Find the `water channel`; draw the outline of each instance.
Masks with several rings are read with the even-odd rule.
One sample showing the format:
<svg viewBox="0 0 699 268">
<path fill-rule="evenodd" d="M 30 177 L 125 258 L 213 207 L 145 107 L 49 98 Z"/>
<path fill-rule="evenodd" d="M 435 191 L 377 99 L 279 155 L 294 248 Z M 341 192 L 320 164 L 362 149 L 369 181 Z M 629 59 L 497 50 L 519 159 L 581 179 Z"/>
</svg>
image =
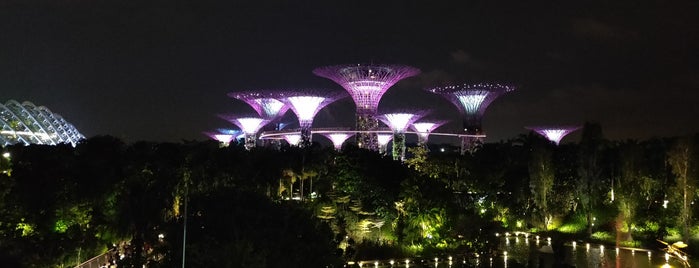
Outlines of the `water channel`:
<svg viewBox="0 0 699 268">
<path fill-rule="evenodd" d="M 572 241 L 568 242 L 562 247 L 563 251 L 560 256 L 563 260 L 564 266 L 554 266 L 554 254 L 550 253 L 551 243 L 545 238 L 528 237 L 511 235 L 506 237 L 502 236 L 497 257 L 482 257 L 478 258 L 472 257 L 465 258 L 456 256 L 452 258 L 445 256 L 434 258 L 429 257 L 418 259 L 396 260 L 364 261 L 360 267 L 372 268 L 395 267 L 425 267 L 443 268 L 474 267 L 513 268 L 520 267 L 536 268 L 543 267 L 549 268 L 570 267 L 585 267 L 596 268 L 600 267 L 629 268 L 656 268 L 685 267 L 682 261 L 660 250 L 660 244 L 658 250 L 651 250 L 620 247 L 621 248 Z M 692 266 L 699 267 L 699 262 L 690 260 Z"/>
</svg>

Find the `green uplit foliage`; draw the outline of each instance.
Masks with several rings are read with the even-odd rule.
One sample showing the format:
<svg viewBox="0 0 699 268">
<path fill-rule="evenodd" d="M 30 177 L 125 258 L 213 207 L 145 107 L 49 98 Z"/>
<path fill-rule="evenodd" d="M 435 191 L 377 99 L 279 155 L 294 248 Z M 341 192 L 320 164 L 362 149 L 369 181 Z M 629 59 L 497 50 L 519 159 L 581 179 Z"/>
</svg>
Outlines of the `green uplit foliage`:
<svg viewBox="0 0 699 268">
<path fill-rule="evenodd" d="M 594 232 L 591 237 L 594 239 L 602 241 L 614 241 L 614 235 L 608 232 L 598 231 L 599 232 Z"/>
<path fill-rule="evenodd" d="M 690 227 L 692 219 L 692 212 L 691 203 L 693 202 L 697 185 L 696 179 L 693 172 L 695 168 L 693 165 L 694 155 L 694 145 L 691 139 L 687 138 L 679 138 L 676 142 L 667 155 L 667 163 L 671 166 L 672 172 L 676 179 L 677 198 L 675 199 L 680 205 L 680 213 L 678 219 L 682 229 L 682 239 L 686 241 L 690 238 Z"/>
<path fill-rule="evenodd" d="M 534 203 L 538 209 L 538 213 L 543 227 L 546 231 L 550 225 L 551 217 L 548 206 L 550 201 L 547 198 L 553 187 L 554 181 L 554 170 L 552 160 L 552 154 L 550 150 L 543 145 L 539 145 L 533 147 L 529 167 L 529 177 L 530 181 L 529 185 Z"/>
<path fill-rule="evenodd" d="M 61 220 L 57 220 L 54 226 L 54 231 L 58 233 L 65 233 L 68 229 L 69 226 L 65 221 Z"/>
<path fill-rule="evenodd" d="M 450 252 L 484 252 L 497 248 L 497 240 L 490 234 L 525 230 L 544 231 L 538 211 L 547 208 L 555 231 L 571 236 L 584 236 L 588 221 L 594 223 L 595 239 L 609 241 L 618 237 L 615 232 L 635 232 L 632 242 L 653 243 L 657 237 L 680 240 L 681 226 L 671 218 L 680 214 L 682 203 L 676 175 L 667 161 L 669 140 L 639 143 L 633 159 L 623 156 L 620 143 L 604 143 L 598 133 L 587 133 L 584 143 L 550 146 L 552 161 L 546 171 L 553 171 L 556 180 L 529 181 L 537 172 L 529 167 L 534 141 L 529 137 L 505 142 L 484 144 L 480 150 L 465 156 L 411 150 L 412 158 L 402 163 L 367 150 L 348 147 L 341 152 L 311 148 L 285 148 L 280 151 L 262 148 L 248 151 L 238 147 L 219 148 L 218 143 L 139 143 L 127 145 L 115 139 L 90 139 L 77 147 L 31 146 L 12 148 L 14 163 L 12 177 L 0 175 L 0 252 L 18 260 L 24 267 L 74 266 L 79 258 L 85 260 L 99 253 L 106 245 L 130 239 L 134 250 L 128 264 L 139 267 L 145 262 L 158 262 L 151 267 L 173 267 L 180 264 L 184 200 L 188 200 L 187 266 L 212 267 L 266 266 L 271 267 L 323 267 L 340 256 L 348 260 L 360 257 L 377 259 L 434 255 Z M 605 194 L 611 187 L 613 177 L 616 200 L 610 203 Z M 696 221 L 690 218 L 691 233 L 697 233 Z M 167 233 L 163 242 L 157 239 L 159 232 Z M 304 202 L 285 198 L 304 196 Z M 323 255 L 326 261 L 314 260 L 315 255 Z M 670 200 L 667 208 L 661 207 L 664 199 Z"/>
<path fill-rule="evenodd" d="M 581 223 L 567 223 L 558 227 L 556 230 L 562 233 L 576 234 L 576 233 L 584 232 L 586 227 L 584 223 L 580 224 Z"/>
<path fill-rule="evenodd" d="M 81 204 L 79 205 L 75 205 L 68 208 L 59 209 L 56 213 L 57 220 L 54 226 L 54 231 L 60 233 L 64 233 L 69 227 L 76 226 L 82 229 L 87 228 L 92 220 L 92 208 L 85 204 Z"/>
<path fill-rule="evenodd" d="M 18 223 L 15 229 L 19 231 L 21 231 L 21 236 L 26 237 L 35 234 L 35 226 L 32 224 L 24 222 L 19 222 L 21 223 Z"/>
</svg>

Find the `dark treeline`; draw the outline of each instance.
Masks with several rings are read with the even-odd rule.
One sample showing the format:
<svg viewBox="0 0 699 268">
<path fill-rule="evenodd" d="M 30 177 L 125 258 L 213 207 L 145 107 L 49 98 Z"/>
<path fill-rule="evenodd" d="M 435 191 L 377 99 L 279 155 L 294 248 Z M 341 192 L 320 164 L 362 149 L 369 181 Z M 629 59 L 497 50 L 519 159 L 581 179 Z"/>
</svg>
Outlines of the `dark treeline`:
<svg viewBox="0 0 699 268">
<path fill-rule="evenodd" d="M 117 259 L 121 267 L 173 267 L 181 265 L 185 222 L 186 230 L 185 252 L 187 267 L 310 267 L 341 266 L 342 261 L 450 253 L 455 254 L 487 253 L 498 245 L 493 233 L 507 230 L 558 233 L 608 243 L 653 247 L 654 239 L 683 240 L 691 245 L 699 227 L 694 219 L 696 192 L 699 136 L 688 137 L 621 141 L 606 141 L 598 124 L 586 124 L 580 143 L 556 145 L 532 133 L 502 142 L 485 144 L 471 155 L 412 147 L 405 163 L 348 145 L 340 152 L 314 144 L 308 148 L 282 147 L 281 151 L 261 147 L 248 151 L 236 144 L 222 148 L 215 142 L 152 143 L 142 142 L 128 144 L 109 136 L 92 137 L 75 146 L 7 146 L 0 164 L 0 263 L 21 267 L 69 267 L 115 247 L 125 257 Z"/>
</svg>

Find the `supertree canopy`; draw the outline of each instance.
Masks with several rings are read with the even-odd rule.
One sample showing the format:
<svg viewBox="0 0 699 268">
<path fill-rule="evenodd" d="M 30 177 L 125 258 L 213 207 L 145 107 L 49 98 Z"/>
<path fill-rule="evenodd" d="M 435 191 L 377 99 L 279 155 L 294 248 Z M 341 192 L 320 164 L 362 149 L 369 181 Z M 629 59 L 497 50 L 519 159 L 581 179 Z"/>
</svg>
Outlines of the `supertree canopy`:
<svg viewBox="0 0 699 268">
<path fill-rule="evenodd" d="M 412 123 L 411 128 L 417 133 L 418 139 L 418 144 L 423 146 L 427 143 L 430 133 L 447 122 L 446 120 L 438 120 L 426 121 L 422 120 L 424 121 Z"/>
<path fill-rule="evenodd" d="M 567 135 L 581 128 L 580 126 L 536 126 L 534 127 L 526 127 L 526 128 L 535 132 L 545 137 L 552 142 L 558 145 L 563 138 Z"/>
<path fill-rule="evenodd" d="M 343 143 L 349 138 L 356 133 L 347 129 L 339 128 L 331 129 L 333 128 L 325 128 L 323 129 L 319 129 L 312 131 L 324 136 L 332 142 L 334 147 L 337 151 L 341 150 Z"/>
<path fill-rule="evenodd" d="M 217 141 L 221 143 L 221 147 L 225 147 L 229 145 L 232 140 L 235 139 L 236 135 L 234 134 L 225 134 L 217 132 L 204 132 L 204 134 Z"/>
<path fill-rule="evenodd" d="M 52 113 L 49 109 L 43 106 L 36 106 L 30 102 L 26 102 L 20 103 L 14 100 L 9 100 L 4 105 L 0 103 L 0 123 L 2 127 L 0 131 L 0 145 L 5 146 L 7 145 L 21 143 L 26 145 L 33 144 L 37 144 L 54 145 L 62 143 L 66 143 L 75 146 L 78 141 L 85 138 L 74 126 L 63 119 L 60 115 Z"/>
<path fill-rule="evenodd" d="M 353 99 L 356 105 L 356 128 L 360 131 L 369 131 L 378 129 L 379 125 L 376 117 L 379 102 L 384 93 L 392 86 L 399 81 L 407 77 L 411 77 L 420 73 L 419 69 L 413 67 L 401 65 L 375 64 L 361 64 L 355 65 L 350 64 L 346 65 L 338 65 L 321 67 L 313 70 L 314 74 L 334 81 L 346 89 Z M 357 136 L 357 142 L 360 147 L 376 150 L 378 146 L 375 133 L 371 132 L 359 132 Z"/>
<path fill-rule="evenodd" d="M 346 93 L 339 91 L 332 91 L 317 89 L 304 89 L 306 90 L 291 91 L 284 94 L 285 96 L 283 101 L 289 105 L 296 115 L 299 121 L 301 140 L 300 145 L 307 146 L 311 144 L 312 133 L 310 132 L 313 120 L 317 112 L 329 104 L 348 95 Z"/>
<path fill-rule="evenodd" d="M 244 132 L 245 136 L 245 148 L 249 150 L 250 149 L 256 146 L 256 137 L 257 133 L 263 126 L 269 122 L 268 120 L 259 117 L 249 116 L 222 115 L 221 115 L 220 117 L 234 124 L 240 128 Z"/>
<path fill-rule="evenodd" d="M 288 134 L 284 134 L 283 137 L 287 142 L 289 145 L 294 146 L 298 146 L 302 138 L 300 133 L 286 133 Z"/>
<path fill-rule="evenodd" d="M 279 92 L 271 90 L 249 90 L 251 91 L 232 92 L 228 94 L 229 97 L 241 100 L 248 104 L 264 119 L 272 121 L 283 116 L 290 107 L 281 100 L 282 97 Z"/>
<path fill-rule="evenodd" d="M 515 90 L 515 86 L 493 83 L 478 83 L 476 84 L 465 84 L 453 86 L 438 87 L 427 89 L 427 91 L 443 96 L 454 104 L 463 116 L 463 126 L 465 134 L 462 140 L 462 153 L 468 150 L 473 150 L 481 140 L 484 135 L 481 124 L 482 117 L 488 106 L 498 97 L 505 93 Z"/>
<path fill-rule="evenodd" d="M 386 131 L 387 132 L 377 133 L 377 141 L 379 148 L 379 153 L 383 155 L 386 154 L 387 148 L 388 143 L 392 140 L 394 136 L 393 134 Z"/>
<path fill-rule="evenodd" d="M 428 111 L 411 112 L 402 112 L 382 114 L 378 118 L 386 124 L 393 132 L 393 144 L 392 151 L 394 160 L 404 160 L 405 154 L 405 132 L 411 124 L 425 115 Z"/>
</svg>

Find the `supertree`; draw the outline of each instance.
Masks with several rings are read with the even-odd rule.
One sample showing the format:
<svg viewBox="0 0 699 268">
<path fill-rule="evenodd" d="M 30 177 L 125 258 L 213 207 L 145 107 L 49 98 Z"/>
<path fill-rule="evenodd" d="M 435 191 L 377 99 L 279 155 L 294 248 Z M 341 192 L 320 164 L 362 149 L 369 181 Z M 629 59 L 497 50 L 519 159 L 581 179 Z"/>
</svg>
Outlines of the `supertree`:
<svg viewBox="0 0 699 268">
<path fill-rule="evenodd" d="M 281 100 L 283 97 L 282 93 L 274 90 L 247 90 L 249 91 L 229 92 L 228 96 L 242 101 L 246 103 L 256 111 L 262 118 L 271 122 L 283 116 L 289 108 L 289 106 Z"/>
<path fill-rule="evenodd" d="M 417 133 L 418 139 L 418 146 L 426 146 L 429 136 L 433 131 L 447 122 L 447 120 L 421 120 L 421 122 L 416 122 L 411 125 L 411 129 Z"/>
<path fill-rule="evenodd" d="M 379 123 L 376 117 L 379 102 L 384 93 L 392 86 L 399 81 L 408 77 L 414 76 L 420 73 L 419 69 L 413 67 L 401 65 L 377 64 L 348 64 L 346 65 L 339 65 L 320 67 L 312 71 L 315 75 L 332 80 L 343 87 L 350 94 L 354 101 L 356 106 L 356 129 L 359 131 L 356 136 L 358 146 L 372 150 L 378 150 L 378 143 L 376 133 L 371 131 L 379 129 Z"/>
<path fill-rule="evenodd" d="M 392 151 L 393 159 L 403 161 L 405 157 L 405 133 L 407 129 L 411 124 L 425 115 L 429 111 L 420 111 L 416 112 L 398 112 L 379 115 L 378 118 L 386 124 L 393 131 L 393 142 Z"/>
<path fill-rule="evenodd" d="M 567 135 L 581 128 L 580 126 L 534 126 L 532 127 L 525 127 L 525 128 L 533 131 L 545 137 L 552 142 L 558 145 L 563 138 Z"/>
<path fill-rule="evenodd" d="M 427 91 L 443 96 L 454 104 L 463 116 L 463 124 L 465 135 L 461 135 L 462 139 L 461 146 L 461 154 L 465 154 L 466 151 L 473 151 L 482 143 L 482 139 L 485 135 L 481 123 L 484 113 L 488 106 L 497 98 L 505 93 L 515 90 L 515 87 L 511 85 L 492 83 L 478 83 L 474 84 L 465 84 L 452 86 L 438 87 L 427 89 Z"/>
<path fill-rule="evenodd" d="M 300 146 L 310 146 L 312 137 L 311 128 L 313 120 L 317 112 L 329 104 L 348 95 L 344 92 L 340 91 L 330 91 L 323 89 L 303 89 L 301 90 L 290 90 L 285 92 L 282 100 L 291 108 L 298 118 L 299 124 L 299 129 L 301 136 Z"/>
<path fill-rule="evenodd" d="M 298 133 L 287 133 L 282 135 L 284 139 L 285 140 L 286 140 L 289 145 L 294 146 L 298 146 L 302 138 L 300 133 L 296 132 Z"/>
<path fill-rule="evenodd" d="M 232 98 L 240 100 L 246 103 L 259 114 L 258 115 L 269 122 L 264 128 L 267 130 L 280 130 L 283 128 L 283 124 L 278 121 L 288 111 L 289 106 L 280 99 L 282 99 L 281 92 L 274 90 L 268 90 L 262 89 L 260 90 L 250 90 L 230 92 L 227 95 Z M 269 141 L 273 147 L 280 148 L 281 145 L 279 139 L 271 139 Z"/>
<path fill-rule="evenodd" d="M 387 129 L 382 131 L 380 130 L 376 132 L 377 139 L 378 151 L 380 154 L 385 155 L 387 150 L 387 146 L 389 142 L 393 139 L 394 135 L 392 134 L 390 130 Z"/>
<path fill-rule="evenodd" d="M 344 142 L 356 133 L 347 129 L 339 128 L 334 129 L 314 129 L 313 132 L 324 136 L 332 142 L 334 147 L 336 151 L 340 151 Z"/>
<path fill-rule="evenodd" d="M 230 142 L 237 136 L 234 134 L 226 134 L 218 132 L 204 132 L 204 134 L 217 141 L 220 143 L 220 147 L 225 147 L 229 146 Z"/>
<path fill-rule="evenodd" d="M 218 115 L 222 118 L 236 125 L 241 129 L 245 136 L 245 140 L 244 147 L 248 150 L 256 146 L 257 136 L 256 138 L 257 133 L 263 126 L 269 122 L 268 120 L 259 117 L 249 116 L 223 115 Z"/>
</svg>

